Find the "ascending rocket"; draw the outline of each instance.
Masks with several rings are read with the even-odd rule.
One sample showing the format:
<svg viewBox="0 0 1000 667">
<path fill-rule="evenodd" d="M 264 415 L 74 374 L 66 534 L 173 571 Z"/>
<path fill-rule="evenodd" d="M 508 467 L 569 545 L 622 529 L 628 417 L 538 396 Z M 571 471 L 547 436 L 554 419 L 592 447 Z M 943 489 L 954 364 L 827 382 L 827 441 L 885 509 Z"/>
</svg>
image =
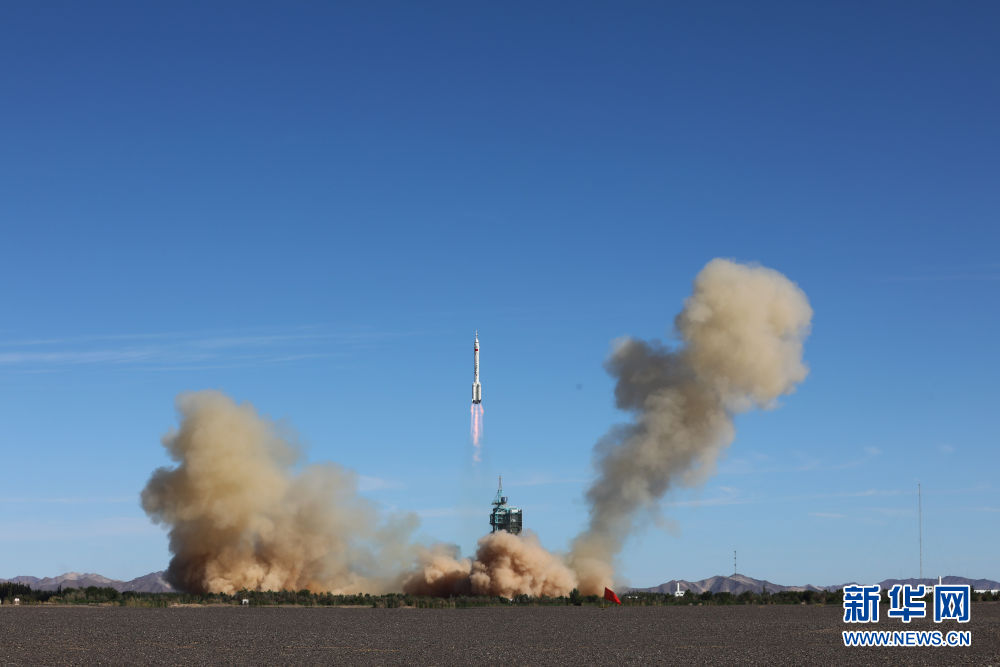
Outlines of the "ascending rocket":
<svg viewBox="0 0 1000 667">
<path fill-rule="evenodd" d="M 472 401 L 475 405 L 481 403 L 482 399 L 482 390 L 479 378 L 479 350 L 478 331 L 476 331 L 474 345 L 474 381 L 472 387 Z"/>
</svg>

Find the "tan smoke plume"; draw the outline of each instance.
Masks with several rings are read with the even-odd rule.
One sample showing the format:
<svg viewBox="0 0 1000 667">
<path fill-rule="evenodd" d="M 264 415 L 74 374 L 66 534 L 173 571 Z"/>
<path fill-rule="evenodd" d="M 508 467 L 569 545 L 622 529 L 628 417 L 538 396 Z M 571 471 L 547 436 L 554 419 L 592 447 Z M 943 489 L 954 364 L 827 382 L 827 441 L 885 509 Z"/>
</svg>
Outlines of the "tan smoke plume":
<svg viewBox="0 0 1000 667">
<path fill-rule="evenodd" d="M 807 376 L 801 349 L 813 314 L 805 294 L 783 275 L 770 269 L 715 258 L 704 267 L 674 324 L 683 344 L 673 351 L 659 343 L 619 339 L 605 366 L 616 381 L 616 406 L 632 413 L 631 422 L 614 427 L 594 448 L 598 476 L 588 491 L 589 525 L 574 541 L 568 559 L 546 551 L 534 535 L 499 532 L 480 538 L 475 559 L 460 558 L 454 546 L 416 547 L 409 541 L 416 519 L 410 515 L 380 522 L 374 506 L 357 495 L 355 475 L 333 464 L 313 465 L 296 472 L 299 451 L 290 437 L 245 404 L 238 405 L 217 391 L 182 394 L 176 401 L 181 420 L 179 429 L 162 440 L 177 467 L 157 469 L 141 495 L 144 509 L 156 521 L 170 526 L 171 561 L 167 577 L 179 590 L 232 593 L 241 589 L 303 589 L 345 593 L 399 591 L 430 595 L 562 596 L 577 588 L 584 594 L 599 594 L 614 581 L 614 558 L 644 512 L 654 512 L 658 502 L 672 486 L 696 484 L 712 471 L 718 455 L 733 439 L 732 415 L 755 407 L 770 408 Z"/>
<path fill-rule="evenodd" d="M 487 535 L 479 539 L 476 559 L 459 558 L 455 549 L 439 545 L 422 553 L 420 567 L 405 580 L 403 586 L 405 592 L 420 595 L 446 596 L 464 594 L 499 596 L 509 598 L 522 594 L 538 597 L 543 596 L 553 597 L 566 596 L 577 586 L 577 577 L 559 557 L 544 549 L 533 534 L 514 535 L 503 531 Z"/>
<path fill-rule="evenodd" d="M 617 407 L 633 413 L 632 422 L 614 427 L 594 448 L 599 477 L 586 493 L 590 509 L 588 528 L 574 540 L 569 563 L 578 575 L 582 594 L 598 594 L 613 582 L 613 561 L 642 511 L 655 511 L 657 501 L 675 484 L 692 485 L 711 473 L 718 455 L 733 439 L 732 415 L 753 407 L 770 408 L 778 397 L 792 392 L 809 372 L 801 359 L 803 339 L 808 335 L 812 310 L 804 293 L 782 274 L 767 268 L 718 259 L 708 263 L 695 279 L 694 290 L 674 323 L 684 345 L 672 352 L 656 342 L 648 343 L 628 338 L 619 340 L 605 366 L 617 380 L 615 394 Z"/>
<path fill-rule="evenodd" d="M 166 576 L 180 591 L 232 593 L 241 589 L 330 591 L 339 593 L 382 592 L 400 589 L 399 571 L 414 558 L 408 540 L 412 519 L 403 517 L 380 525 L 375 508 L 356 494 L 356 475 L 333 464 L 311 465 L 296 473 L 293 468 L 301 453 L 288 435 L 281 433 L 274 423 L 260 417 L 248 403 L 239 405 L 216 391 L 181 394 L 176 402 L 181 421 L 179 429 L 167 434 L 162 441 L 177 467 L 156 469 L 141 495 L 143 508 L 155 521 L 168 525 L 172 558 Z"/>
</svg>

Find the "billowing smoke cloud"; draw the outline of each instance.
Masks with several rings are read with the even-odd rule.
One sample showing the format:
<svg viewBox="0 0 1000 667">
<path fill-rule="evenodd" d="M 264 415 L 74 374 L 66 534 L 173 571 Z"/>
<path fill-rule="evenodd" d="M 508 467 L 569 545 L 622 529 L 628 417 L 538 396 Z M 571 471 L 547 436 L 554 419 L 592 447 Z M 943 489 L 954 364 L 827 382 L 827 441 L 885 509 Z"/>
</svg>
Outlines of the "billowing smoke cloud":
<svg viewBox="0 0 1000 667">
<path fill-rule="evenodd" d="M 466 594 L 499 596 L 509 598 L 519 594 L 555 597 L 568 595 L 578 585 L 576 574 L 557 556 L 544 549 L 533 534 L 513 535 L 505 531 L 487 535 L 479 540 L 476 558 L 472 560 L 458 557 L 455 549 L 440 545 L 421 552 L 420 567 L 404 581 L 404 591 L 411 594 L 443 596 Z"/>
<path fill-rule="evenodd" d="M 311 465 L 296 473 L 294 466 L 301 455 L 292 438 L 271 422 L 260 417 L 249 404 L 238 405 L 221 393 L 206 391 L 181 395 L 176 402 L 181 421 L 179 430 L 166 434 L 162 442 L 178 466 L 156 470 L 141 495 L 143 508 L 156 521 L 168 525 L 172 558 L 166 578 L 179 589 L 192 592 L 234 592 L 242 589 L 331 591 L 345 593 L 399 591 L 400 573 L 413 559 L 408 526 L 415 524 L 411 517 L 402 517 L 380 524 L 374 505 L 356 495 L 356 475 L 333 464 Z"/>
<path fill-rule="evenodd" d="M 673 486 L 697 484 L 713 471 L 718 454 L 733 440 L 732 415 L 755 407 L 770 408 L 807 376 L 801 348 L 813 314 L 803 291 L 778 272 L 716 258 L 703 268 L 675 324 L 682 343 L 676 350 L 628 338 L 619 340 L 605 366 L 617 380 L 615 395 L 618 407 L 633 414 L 630 422 L 613 428 L 594 448 L 598 477 L 586 494 L 590 508 L 588 528 L 575 539 L 567 559 L 546 551 L 532 534 L 493 533 L 480 539 L 475 559 L 460 558 L 453 547 L 414 547 L 409 538 L 416 521 L 411 515 L 380 523 L 375 507 L 357 495 L 355 475 L 332 464 L 308 466 L 297 472 L 298 450 L 292 439 L 246 404 L 240 405 L 214 391 L 179 396 L 180 428 L 162 439 L 177 467 L 156 470 L 142 494 L 143 507 L 153 519 L 170 527 L 169 581 L 184 591 L 234 592 L 241 589 L 303 589 L 349 593 L 397 591 L 434 595 L 462 594 L 560 596 L 577 587 L 585 594 L 598 594 L 613 583 L 615 557 L 643 514 L 655 511 L 659 500 Z"/>
<path fill-rule="evenodd" d="M 577 572 L 583 594 L 599 593 L 612 584 L 614 558 L 644 511 L 655 511 L 657 502 L 672 486 L 697 484 L 713 471 L 718 454 L 733 440 L 732 415 L 753 407 L 770 408 L 779 396 L 792 392 L 808 371 L 802 360 L 802 341 L 808 335 L 812 311 L 805 294 L 792 282 L 774 270 L 716 259 L 708 263 L 695 279 L 694 290 L 674 323 L 684 345 L 672 352 L 661 345 L 627 338 L 618 340 L 605 368 L 617 379 L 615 394 L 617 406 L 634 414 L 630 423 L 614 427 L 597 445 L 594 452 L 599 475 L 586 494 L 590 507 L 588 528 L 574 540 L 569 564 Z"/>
</svg>

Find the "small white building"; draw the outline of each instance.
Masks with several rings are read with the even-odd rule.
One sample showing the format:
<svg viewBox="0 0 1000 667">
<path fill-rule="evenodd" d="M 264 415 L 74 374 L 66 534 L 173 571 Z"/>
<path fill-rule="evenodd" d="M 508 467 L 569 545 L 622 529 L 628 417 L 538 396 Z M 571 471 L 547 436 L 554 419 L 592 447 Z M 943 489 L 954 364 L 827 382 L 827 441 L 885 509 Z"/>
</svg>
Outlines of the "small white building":
<svg viewBox="0 0 1000 667">
<path fill-rule="evenodd" d="M 20 603 L 20 598 L 14 598 L 13 603 L 15 605 L 19 605 Z"/>
<path fill-rule="evenodd" d="M 1000 593 L 1000 589 L 973 589 L 973 592 L 983 594 L 985 593 L 994 594 Z M 942 579 L 943 579 L 940 575 L 939 578 L 938 585 L 942 585 Z"/>
<path fill-rule="evenodd" d="M 241 604 L 244 605 L 244 606 L 249 605 L 249 600 L 245 598 L 243 600 L 242 598 Z"/>
</svg>

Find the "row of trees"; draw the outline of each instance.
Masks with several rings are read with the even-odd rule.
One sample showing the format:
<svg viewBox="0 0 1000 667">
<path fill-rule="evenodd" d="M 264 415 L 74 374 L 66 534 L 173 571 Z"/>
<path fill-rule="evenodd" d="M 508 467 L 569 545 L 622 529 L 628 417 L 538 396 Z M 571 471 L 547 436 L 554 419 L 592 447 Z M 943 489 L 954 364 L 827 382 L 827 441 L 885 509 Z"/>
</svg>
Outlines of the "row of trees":
<svg viewBox="0 0 1000 667">
<path fill-rule="evenodd" d="M 54 591 L 38 591 L 31 589 L 28 585 L 12 582 L 0 582 L 0 601 L 4 604 L 9 604 L 18 598 L 22 603 L 47 602 L 54 595 Z"/>
<path fill-rule="evenodd" d="M 437 598 L 394 593 L 386 595 L 314 593 L 307 590 L 293 591 L 241 591 L 233 595 L 221 594 L 206 594 L 121 592 L 109 587 L 61 588 L 54 591 L 36 591 L 23 584 L 0 582 L 0 599 L 6 604 L 19 597 L 22 604 L 106 604 L 145 607 L 165 607 L 176 604 L 207 604 L 240 605 L 244 599 L 252 606 L 294 605 L 299 606 L 359 606 L 379 608 L 458 608 L 496 606 L 575 606 L 605 604 L 600 596 L 583 596 L 576 588 L 566 597 L 533 597 L 519 594 L 512 599 L 483 596 L 459 596 L 447 598 Z M 622 603 L 627 606 L 788 604 L 842 604 L 842 591 L 787 591 L 771 593 L 763 590 L 758 593 L 748 591 L 739 594 L 706 592 L 699 594 L 688 591 L 681 597 L 658 593 L 629 593 L 622 596 Z M 974 593 L 971 601 L 1000 601 L 1000 593 Z"/>
</svg>

